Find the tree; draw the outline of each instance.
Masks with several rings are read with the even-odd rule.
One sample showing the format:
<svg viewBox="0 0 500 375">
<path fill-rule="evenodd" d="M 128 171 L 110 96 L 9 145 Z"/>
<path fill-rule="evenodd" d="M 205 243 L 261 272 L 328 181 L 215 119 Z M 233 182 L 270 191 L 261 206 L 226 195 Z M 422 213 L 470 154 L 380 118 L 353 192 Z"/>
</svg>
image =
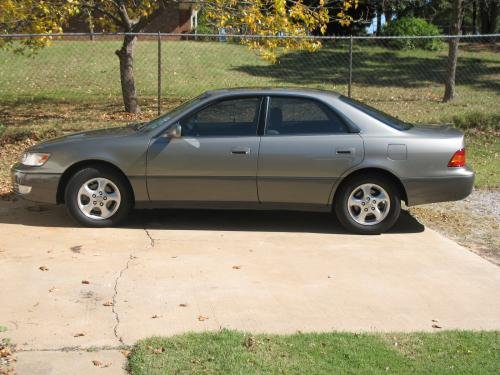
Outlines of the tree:
<svg viewBox="0 0 500 375">
<path fill-rule="evenodd" d="M 451 101 L 455 96 L 455 82 L 458 52 L 459 34 L 461 30 L 463 15 L 463 0 L 452 0 L 451 34 L 458 36 L 449 39 L 449 44 L 448 63 L 444 97 L 443 98 L 443 102 Z"/>
<path fill-rule="evenodd" d="M 0 33 L 48 33 L 61 32 L 70 17 L 83 13 L 102 29 L 108 31 L 121 31 L 127 33 L 139 33 L 171 3 L 178 0 L 0 0 Z M 302 36 L 315 32 L 325 33 L 329 20 L 334 19 L 346 27 L 352 22 L 352 18 L 348 13 L 351 8 L 357 6 L 358 0 L 317 0 L 313 1 L 295 0 L 201 0 L 196 3 L 204 9 L 207 16 L 216 22 L 219 27 L 225 27 L 236 32 L 243 32 L 268 37 L 281 35 Z M 119 60 L 121 88 L 125 110 L 132 113 L 140 112 L 135 85 L 133 64 L 136 35 L 125 34 L 121 48 L 116 51 Z M 246 44 L 261 51 L 261 55 L 269 60 L 276 60 L 276 49 L 281 46 L 287 49 L 303 49 L 316 50 L 322 45 L 319 41 L 303 39 L 283 39 L 269 38 L 257 39 L 244 39 Z M 50 37 L 39 37 L 23 40 L 24 47 L 37 48 L 50 43 Z"/>
<path fill-rule="evenodd" d="M 494 34 L 497 30 L 497 22 L 498 14 L 500 6 L 500 0 L 479 0 L 480 15 L 481 23 L 481 34 Z"/>
<path fill-rule="evenodd" d="M 349 26 L 353 22 L 353 18 L 349 13 L 352 8 L 356 8 L 359 0 L 317 0 L 311 1 L 295 0 L 214 0 L 212 1 L 203 1 L 202 4 L 206 17 L 219 28 L 225 28 L 228 32 L 237 33 L 252 34 L 264 38 L 247 38 L 242 41 L 250 47 L 259 51 L 263 58 L 273 62 L 277 62 L 277 52 L 280 47 L 286 50 L 304 50 L 315 51 L 321 47 L 321 43 L 318 39 L 300 38 L 277 38 L 278 36 L 301 37 L 313 34 L 325 34 L 330 21 L 334 21 L 345 27 Z"/>
</svg>

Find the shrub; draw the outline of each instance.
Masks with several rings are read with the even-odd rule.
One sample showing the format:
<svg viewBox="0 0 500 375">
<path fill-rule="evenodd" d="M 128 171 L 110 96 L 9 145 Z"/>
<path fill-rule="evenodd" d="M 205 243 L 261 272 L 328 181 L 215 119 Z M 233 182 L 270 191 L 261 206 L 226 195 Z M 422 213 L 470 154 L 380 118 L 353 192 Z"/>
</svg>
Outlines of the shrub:
<svg viewBox="0 0 500 375">
<path fill-rule="evenodd" d="M 487 113 L 476 111 L 454 116 L 452 120 L 454 126 L 460 129 L 465 130 L 488 131 L 493 131 L 497 132 L 500 131 L 500 114 L 496 113 Z"/>
<path fill-rule="evenodd" d="M 436 36 L 440 34 L 439 29 L 434 25 L 421 18 L 403 17 L 403 18 L 391 21 L 385 24 L 382 29 L 382 35 L 387 36 L 404 36 L 408 37 L 415 36 Z M 443 43 L 438 39 L 417 39 L 410 38 L 406 39 L 391 39 L 387 41 L 387 45 L 393 48 L 402 49 L 412 49 L 419 48 L 427 50 L 438 50 L 442 48 Z"/>
</svg>

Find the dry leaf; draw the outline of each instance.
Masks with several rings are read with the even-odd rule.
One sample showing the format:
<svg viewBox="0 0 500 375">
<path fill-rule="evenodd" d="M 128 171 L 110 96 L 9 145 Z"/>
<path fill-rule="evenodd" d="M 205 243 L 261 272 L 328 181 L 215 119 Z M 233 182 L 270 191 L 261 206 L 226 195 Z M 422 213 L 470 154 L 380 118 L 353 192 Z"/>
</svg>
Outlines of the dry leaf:
<svg viewBox="0 0 500 375">
<path fill-rule="evenodd" d="M 185 307 L 189 306 L 185 303 L 182 303 L 178 305 L 181 307 Z"/>
<path fill-rule="evenodd" d="M 433 323 L 432 328 L 436 328 L 439 329 L 443 327 L 436 324 L 434 324 Z"/>
<path fill-rule="evenodd" d="M 103 368 L 107 368 L 107 367 L 111 366 L 111 363 L 102 363 L 101 361 L 97 360 L 92 360 L 93 365 L 97 367 Z"/>
<path fill-rule="evenodd" d="M 198 318 L 199 321 L 204 321 L 209 319 L 207 316 L 199 315 Z"/>
<path fill-rule="evenodd" d="M 150 318 L 155 319 L 159 318 L 159 316 L 155 314 L 156 315 L 154 315 Z"/>
<path fill-rule="evenodd" d="M 242 269 L 241 268 L 241 266 L 237 265 L 234 265 L 232 268 L 236 270 Z"/>
<path fill-rule="evenodd" d="M 80 332 L 80 333 L 73 334 L 75 335 L 72 337 L 80 337 L 85 336 L 85 333 Z"/>
<path fill-rule="evenodd" d="M 110 307 L 108 306 L 112 306 L 114 305 L 112 301 L 108 301 L 104 303 L 103 302 L 103 306 Z"/>
<path fill-rule="evenodd" d="M 158 354 L 160 354 L 164 352 L 165 351 L 163 347 L 159 348 L 155 348 L 153 349 L 153 353 Z"/>
<path fill-rule="evenodd" d="M 84 284 L 89 284 L 91 283 L 87 280 L 82 280 L 81 283 Z"/>
<path fill-rule="evenodd" d="M 54 292 L 58 290 L 58 288 L 54 287 L 52 287 L 48 290 L 49 292 L 50 293 Z"/>
<path fill-rule="evenodd" d="M 44 271 L 48 271 L 49 270 L 48 267 L 44 266 L 41 266 L 40 265 L 39 270 Z"/>
</svg>

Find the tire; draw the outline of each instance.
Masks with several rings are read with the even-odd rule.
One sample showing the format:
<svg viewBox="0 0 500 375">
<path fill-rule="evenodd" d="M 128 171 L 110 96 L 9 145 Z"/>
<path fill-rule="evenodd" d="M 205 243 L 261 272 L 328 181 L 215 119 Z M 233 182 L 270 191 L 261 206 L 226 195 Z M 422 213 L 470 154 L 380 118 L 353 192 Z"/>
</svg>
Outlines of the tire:
<svg viewBox="0 0 500 375">
<path fill-rule="evenodd" d="M 390 229 L 395 223 L 399 217 L 401 209 L 401 198 L 398 188 L 389 180 L 377 175 L 359 175 L 345 181 L 339 188 L 335 196 L 334 206 L 334 210 L 339 221 L 344 228 L 351 232 L 359 234 L 380 234 Z"/>
<path fill-rule="evenodd" d="M 128 183 L 124 177 L 112 168 L 97 165 L 82 169 L 74 174 L 69 181 L 65 190 L 65 201 L 67 210 L 70 216 L 82 225 L 89 227 L 107 227 L 117 225 L 127 216 L 133 205 L 132 196 Z"/>
</svg>

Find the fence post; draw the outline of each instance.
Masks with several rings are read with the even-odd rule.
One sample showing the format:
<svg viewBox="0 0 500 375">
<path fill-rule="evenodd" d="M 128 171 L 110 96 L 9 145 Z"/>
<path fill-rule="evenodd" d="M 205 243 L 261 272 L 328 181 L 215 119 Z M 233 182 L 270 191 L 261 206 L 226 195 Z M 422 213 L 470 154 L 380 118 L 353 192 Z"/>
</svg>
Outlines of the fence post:
<svg viewBox="0 0 500 375">
<path fill-rule="evenodd" d="M 158 70 L 157 75 L 158 73 L 157 80 L 157 108 L 158 116 L 161 115 L 161 89 L 162 83 L 161 78 L 162 80 L 161 63 L 161 59 L 162 55 L 161 48 L 161 35 L 159 31 L 158 33 L 157 42 L 158 44 L 157 49 L 158 55 L 158 59 L 157 64 Z"/>
<path fill-rule="evenodd" d="M 351 97 L 352 83 L 352 71 L 353 51 L 353 40 L 352 35 L 350 35 L 349 42 L 349 72 L 348 91 L 348 97 Z"/>
</svg>

